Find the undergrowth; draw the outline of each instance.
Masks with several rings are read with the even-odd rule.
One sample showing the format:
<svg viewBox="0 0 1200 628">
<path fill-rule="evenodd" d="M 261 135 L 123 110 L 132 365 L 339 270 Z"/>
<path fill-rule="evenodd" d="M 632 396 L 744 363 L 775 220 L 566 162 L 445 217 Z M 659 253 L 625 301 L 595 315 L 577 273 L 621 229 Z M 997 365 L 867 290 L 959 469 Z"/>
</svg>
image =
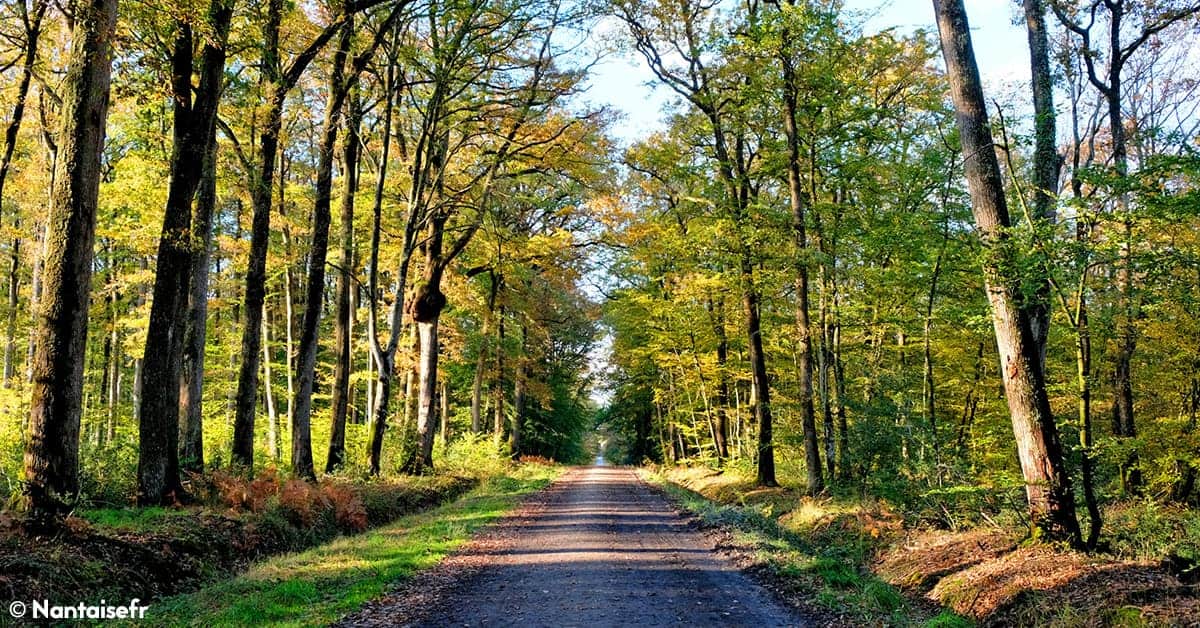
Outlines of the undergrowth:
<svg viewBox="0 0 1200 628">
<path fill-rule="evenodd" d="M 715 491 L 726 499 L 710 498 L 673 482 L 667 474 L 660 471 L 649 475 L 651 480 L 666 491 L 680 506 L 696 515 L 707 525 L 719 527 L 731 532 L 737 544 L 753 553 L 754 562 L 785 582 L 788 589 L 813 602 L 834 623 L 848 625 L 866 624 L 899 626 L 926 625 L 946 627 L 971 625 L 969 621 L 947 612 L 936 614 L 926 607 L 913 604 L 899 590 L 872 574 L 866 565 L 883 531 L 862 523 L 858 513 L 838 512 L 836 504 L 824 509 L 814 502 L 797 508 L 794 499 L 781 491 L 738 492 L 731 483 Z M 791 502 L 790 507 L 783 507 L 786 500 Z"/>
</svg>

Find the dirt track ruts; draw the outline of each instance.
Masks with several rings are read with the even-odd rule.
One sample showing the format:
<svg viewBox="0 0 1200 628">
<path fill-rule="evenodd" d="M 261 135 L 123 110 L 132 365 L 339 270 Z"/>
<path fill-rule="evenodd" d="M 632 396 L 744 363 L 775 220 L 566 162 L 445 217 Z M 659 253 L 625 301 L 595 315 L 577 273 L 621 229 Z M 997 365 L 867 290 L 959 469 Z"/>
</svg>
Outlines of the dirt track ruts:
<svg viewBox="0 0 1200 628">
<path fill-rule="evenodd" d="M 338 625 L 349 626 L 653 626 L 680 625 L 797 626 L 806 623 L 714 551 L 712 543 L 688 523 L 661 494 L 644 484 L 632 470 L 598 466 L 574 469 L 428 573 L 421 574 L 393 594 L 370 603 Z"/>
</svg>

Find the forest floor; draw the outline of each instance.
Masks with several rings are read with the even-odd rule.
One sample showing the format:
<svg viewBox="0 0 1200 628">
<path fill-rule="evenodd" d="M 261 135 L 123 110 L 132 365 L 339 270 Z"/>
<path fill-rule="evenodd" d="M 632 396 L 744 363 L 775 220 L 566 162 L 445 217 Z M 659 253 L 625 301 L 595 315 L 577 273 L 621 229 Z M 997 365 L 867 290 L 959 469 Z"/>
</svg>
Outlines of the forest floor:
<svg viewBox="0 0 1200 628">
<path fill-rule="evenodd" d="M 799 604 L 814 604 L 824 623 L 844 625 L 914 625 L 939 626 L 992 625 L 1119 626 L 1200 625 L 1200 589 L 1169 571 L 1160 560 L 1125 560 L 1102 554 L 1085 554 L 1043 544 L 1022 544 L 1019 531 L 993 527 L 955 531 L 907 528 L 901 518 L 881 505 L 826 498 L 811 499 L 795 488 L 760 489 L 734 470 L 724 473 L 701 467 L 663 468 L 647 475 L 666 490 L 683 508 L 696 514 L 738 564 Z"/>
<path fill-rule="evenodd" d="M 776 599 L 714 550 L 714 545 L 659 492 L 641 481 L 634 470 L 600 466 L 574 469 L 419 579 L 342 620 L 339 627 L 414 626 L 702 625 L 787 626 L 808 625 L 810 621 Z"/>
</svg>

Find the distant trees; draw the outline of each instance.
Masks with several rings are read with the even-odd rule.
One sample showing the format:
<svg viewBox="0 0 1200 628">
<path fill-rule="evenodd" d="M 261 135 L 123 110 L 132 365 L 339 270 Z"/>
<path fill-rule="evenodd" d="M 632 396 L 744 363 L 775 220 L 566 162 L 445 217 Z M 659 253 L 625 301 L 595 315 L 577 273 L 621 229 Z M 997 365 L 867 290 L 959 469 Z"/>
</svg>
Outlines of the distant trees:
<svg viewBox="0 0 1200 628">
<path fill-rule="evenodd" d="M 1176 324 L 1139 304 L 1172 302 L 1161 293 L 1195 268 L 1177 256 L 1181 233 L 1195 223 L 1173 209 L 1194 191 L 1194 126 L 1177 123 L 1193 74 L 1180 65 L 1193 3 L 1024 2 L 1033 81 L 1023 98 L 1033 116 L 1001 106 L 991 125 L 959 2 L 937 2 L 947 73 L 930 70 L 938 48 L 922 34 L 864 33 L 835 2 L 813 1 L 730 7 L 613 1 L 609 10 L 627 25 L 627 44 L 679 99 L 661 132 L 627 150 L 624 200 L 632 209 L 609 217 L 613 277 L 606 285 L 605 322 L 613 330 L 613 402 L 602 427 L 638 456 L 755 464 L 764 485 L 771 459 L 758 449 L 768 435 L 788 478 L 807 477 L 806 490 L 913 491 L 947 507 L 965 491 L 1025 490 L 1033 525 L 1043 536 L 1096 547 L 1113 468 L 1132 494 L 1144 451 L 1154 450 L 1159 494 L 1194 491 L 1190 412 L 1162 399 L 1194 399 L 1183 384 L 1148 383 L 1137 405 L 1156 417 L 1149 428 L 1173 443 L 1092 424 L 1094 384 L 1123 369 L 1122 339 L 1133 331 L 1163 357 Z M 781 428 L 769 430 L 750 416 L 761 398 L 753 335 L 728 335 L 726 304 L 746 286 L 739 259 L 749 250 L 772 410 Z M 1086 45 L 1076 28 L 1106 33 L 1114 9 L 1126 19 L 1119 41 L 1152 97 L 1123 97 L 1117 111 L 1087 73 L 1108 77 L 1112 54 L 1100 45 Z M 1112 124 L 1141 139 L 1136 177 L 1116 173 Z M 1073 487 L 1077 480 L 1091 521 L 1084 536 L 1076 519 Z M 1064 385 L 1072 391 L 1073 421 L 1056 418 Z M 1159 372 L 1145 359 L 1129 361 L 1131 371 Z M 1180 356 L 1174 371 L 1189 382 L 1190 363 Z M 1099 402 L 1121 418 L 1120 403 Z M 728 438 L 720 436 L 721 416 L 728 417 Z M 727 210 L 747 198 L 743 215 Z"/>
</svg>

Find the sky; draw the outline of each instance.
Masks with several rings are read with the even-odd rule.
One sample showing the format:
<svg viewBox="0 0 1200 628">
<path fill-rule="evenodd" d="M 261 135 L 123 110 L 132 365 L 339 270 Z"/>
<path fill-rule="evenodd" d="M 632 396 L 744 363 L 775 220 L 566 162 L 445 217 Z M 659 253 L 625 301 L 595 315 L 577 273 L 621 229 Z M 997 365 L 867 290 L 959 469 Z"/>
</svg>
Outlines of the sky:
<svg viewBox="0 0 1200 628">
<path fill-rule="evenodd" d="M 654 85 L 654 78 L 641 58 L 627 53 L 612 53 L 594 67 L 587 97 L 593 104 L 605 105 L 623 114 L 623 119 L 613 127 L 614 135 L 623 142 L 633 142 L 661 128 L 662 109 L 672 101 L 673 93 Z M 966 0 L 977 59 L 989 98 L 1015 84 L 1027 85 L 1029 77 L 1027 41 L 1023 26 L 1014 24 L 1018 4 L 1010 0 Z M 906 33 L 923 28 L 931 32 L 936 31 L 931 0 L 845 0 L 846 10 L 868 16 L 863 26 L 866 33 L 872 33 L 892 27 Z M 607 40 L 622 26 L 614 19 L 601 24 L 593 37 Z"/>
</svg>

